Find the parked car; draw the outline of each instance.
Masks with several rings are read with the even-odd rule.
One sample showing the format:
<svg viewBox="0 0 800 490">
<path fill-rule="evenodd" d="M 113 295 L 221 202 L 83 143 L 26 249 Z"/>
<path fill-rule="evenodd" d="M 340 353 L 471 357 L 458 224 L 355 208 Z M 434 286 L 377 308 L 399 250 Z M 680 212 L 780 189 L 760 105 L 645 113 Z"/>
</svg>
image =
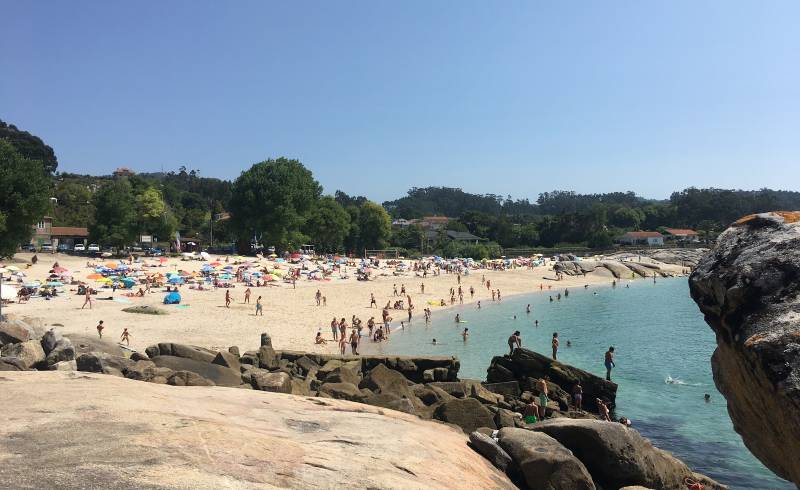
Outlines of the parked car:
<svg viewBox="0 0 800 490">
<path fill-rule="evenodd" d="M 83 244 L 76 244 L 73 250 L 76 252 L 85 252 L 86 250 L 86 246 Z"/>
<path fill-rule="evenodd" d="M 97 244 L 90 244 L 87 249 L 88 252 L 92 252 L 99 253 L 100 251 L 100 246 Z"/>
<path fill-rule="evenodd" d="M 62 243 L 58 245 L 57 250 L 60 252 L 67 252 L 71 250 L 73 250 L 72 249 L 71 245 Z"/>
<path fill-rule="evenodd" d="M 52 244 L 43 244 L 40 250 L 43 252 L 51 252 L 53 251 L 53 247 Z"/>
<path fill-rule="evenodd" d="M 36 247 L 32 244 L 25 244 L 21 246 L 21 250 L 24 252 L 36 252 Z"/>
<path fill-rule="evenodd" d="M 159 248 L 152 248 L 148 250 L 148 255 L 154 257 L 163 255 L 163 250 Z"/>
</svg>

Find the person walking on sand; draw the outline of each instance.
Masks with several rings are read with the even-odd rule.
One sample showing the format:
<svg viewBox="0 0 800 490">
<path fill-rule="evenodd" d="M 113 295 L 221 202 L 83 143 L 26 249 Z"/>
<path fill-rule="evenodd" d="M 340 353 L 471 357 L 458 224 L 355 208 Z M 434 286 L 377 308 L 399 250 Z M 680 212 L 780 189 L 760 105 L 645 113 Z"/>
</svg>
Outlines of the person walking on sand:
<svg viewBox="0 0 800 490">
<path fill-rule="evenodd" d="M 605 354 L 604 363 L 607 371 L 606 376 L 606 380 L 611 381 L 611 371 L 614 366 L 615 368 L 614 357 L 614 353 L 615 349 L 612 345 Z"/>
<path fill-rule="evenodd" d="M 374 308 L 373 307 L 377 308 L 377 303 L 375 298 L 374 293 L 370 293 L 370 308 Z"/>
<path fill-rule="evenodd" d="M 345 355 L 346 352 L 347 340 L 345 336 L 341 336 L 339 340 L 339 346 L 341 355 Z"/>
<path fill-rule="evenodd" d="M 501 293 L 499 289 L 496 290 L 497 294 L 497 300 L 498 302 L 501 301 Z"/>
<path fill-rule="evenodd" d="M 262 296 L 258 296 L 256 303 L 255 317 L 256 316 L 263 316 L 263 311 Z"/>
<path fill-rule="evenodd" d="M 475 291 L 473 286 L 470 286 L 469 293 L 470 291 L 470 299 L 473 299 Z"/>
<path fill-rule="evenodd" d="M 128 346 L 130 345 L 130 335 L 128 329 L 129 328 L 124 328 L 124 329 L 121 336 L 120 342 L 125 341 Z"/>
<path fill-rule="evenodd" d="M 225 306 L 226 308 L 230 308 L 231 299 L 230 290 L 226 290 L 225 301 Z"/>
<path fill-rule="evenodd" d="M 425 286 L 423 282 L 422 284 L 421 282 L 420 287 L 421 294 L 424 294 L 425 292 Z"/>
<path fill-rule="evenodd" d="M 558 335 L 557 331 L 553 333 L 552 342 L 552 356 L 553 360 L 557 360 L 557 353 L 559 345 Z"/>
<path fill-rule="evenodd" d="M 249 304 L 250 302 L 251 290 L 249 287 L 245 290 L 244 295 L 244 302 L 245 304 Z"/>
<path fill-rule="evenodd" d="M 80 309 L 84 309 L 87 304 L 89 305 L 91 311 L 92 307 L 91 288 L 88 286 L 86 286 L 85 291 L 85 300 L 83 305 Z"/>
<path fill-rule="evenodd" d="M 100 339 L 102 339 L 102 333 L 104 328 L 103 321 L 104 320 L 100 320 L 96 328 L 97 328 L 98 334 Z"/>
<path fill-rule="evenodd" d="M 520 331 L 515 331 L 508 339 L 508 343 L 510 350 L 509 356 L 513 355 L 514 349 L 517 348 L 517 349 L 521 348 L 521 340 Z"/>
<path fill-rule="evenodd" d="M 319 306 L 321 305 L 322 294 L 320 290 L 318 289 L 315 294 L 316 305 Z"/>
</svg>

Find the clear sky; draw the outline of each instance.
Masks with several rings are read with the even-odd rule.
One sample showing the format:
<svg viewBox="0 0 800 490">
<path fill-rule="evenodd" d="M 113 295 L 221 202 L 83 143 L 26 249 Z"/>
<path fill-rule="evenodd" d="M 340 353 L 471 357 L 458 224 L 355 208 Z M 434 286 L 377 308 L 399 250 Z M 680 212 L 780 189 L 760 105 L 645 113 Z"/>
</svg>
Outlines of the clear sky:
<svg viewBox="0 0 800 490">
<path fill-rule="evenodd" d="M 412 186 L 447 185 L 475 192 L 534 198 L 542 191 L 560 189 L 593 192 L 630 190 L 655 199 L 689 186 L 800 189 L 800 3 L 796 1 L 517 1 L 322 1 L 316 2 L 220 1 L 0 1 L 0 118 L 41 136 L 57 153 L 61 171 L 106 174 L 121 165 L 140 171 L 170 170 L 185 165 L 207 176 L 234 178 L 251 164 L 270 157 L 285 156 L 302 160 L 330 194 L 337 189 L 381 201 L 401 196 Z"/>
</svg>

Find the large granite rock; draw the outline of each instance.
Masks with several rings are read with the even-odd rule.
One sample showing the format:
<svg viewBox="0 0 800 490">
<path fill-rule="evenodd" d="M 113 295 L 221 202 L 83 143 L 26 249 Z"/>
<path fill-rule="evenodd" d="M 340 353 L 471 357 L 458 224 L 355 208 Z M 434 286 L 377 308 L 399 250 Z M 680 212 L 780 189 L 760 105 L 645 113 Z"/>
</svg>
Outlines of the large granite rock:
<svg viewBox="0 0 800 490">
<path fill-rule="evenodd" d="M 109 374 L 117 376 L 124 376 L 123 372 L 129 367 L 136 363 L 128 358 L 113 355 L 101 352 L 91 352 L 78 355 L 76 359 L 76 367 L 80 371 Z"/>
<path fill-rule="evenodd" d="M 511 490 L 515 488 L 508 478 L 466 444 L 466 436 L 454 428 L 385 409 L 338 400 L 295 396 L 217 387 L 178 388 L 89 373 L 47 372 L 3 372 L 2 397 L 14 401 L 14 410 L 0 413 L 0 455 L 3 488 L 79 489 L 96 488 L 174 489 L 255 488 L 451 489 L 460 488 Z"/>
<path fill-rule="evenodd" d="M 559 386 L 567 393 L 571 391 L 576 382 L 580 381 L 583 388 L 583 407 L 587 409 L 596 410 L 595 398 L 599 398 L 607 400 L 612 408 L 616 397 L 617 385 L 583 370 L 551 359 L 551 358 L 525 348 L 515 350 L 512 356 L 497 356 L 493 358 L 487 372 L 487 383 L 494 383 L 516 381 L 526 389 L 535 386 L 535 380 L 548 376 L 551 382 Z M 602 362 L 602 351 L 599 358 Z"/>
<path fill-rule="evenodd" d="M 195 360 L 190 358 L 165 355 L 160 355 L 150 359 L 157 367 L 168 368 L 173 371 L 189 371 L 195 373 L 219 386 L 235 387 L 241 385 L 241 375 L 239 371 L 223 366 L 209 362 Z"/>
<path fill-rule="evenodd" d="M 46 366 L 49 368 L 57 363 L 65 361 L 71 361 L 75 359 L 75 350 L 71 342 L 68 338 L 61 338 L 54 343 L 47 354 L 45 361 Z"/>
<path fill-rule="evenodd" d="M 34 335 L 33 329 L 25 322 L 21 320 L 4 320 L 0 324 L 0 346 L 11 343 L 18 343 L 33 339 Z"/>
<path fill-rule="evenodd" d="M 496 428 L 493 413 L 477 400 L 473 398 L 454 398 L 439 405 L 434 413 L 434 417 L 439 420 L 457 425 L 467 434 L 473 432 L 482 427 Z"/>
<path fill-rule="evenodd" d="M 711 360 L 715 384 L 727 400 L 729 415 L 749 450 L 774 472 L 800 486 L 800 296 L 800 212 L 781 212 L 749 216 L 740 220 L 719 236 L 716 247 L 702 259 L 689 279 L 691 294 L 716 335 L 717 347 Z"/>
<path fill-rule="evenodd" d="M 554 490 L 568 489 L 573 490 L 594 490 L 595 486 L 591 477 L 585 466 L 575 457 L 571 451 L 546 434 L 529 431 L 525 429 L 513 428 L 502 428 L 499 433 L 499 445 L 509 454 L 524 477 L 525 482 L 531 489 Z"/>
<path fill-rule="evenodd" d="M 532 426 L 533 430 L 547 434 L 571 451 L 588 469 L 596 483 L 603 488 L 617 488 L 625 486 L 636 485 L 667 490 L 685 490 L 684 480 L 688 477 L 701 482 L 707 490 L 727 488 L 704 476 L 694 473 L 682 462 L 667 452 L 656 448 L 636 431 L 616 422 L 610 422 L 595 420 L 559 418 L 544 421 Z"/>
<path fill-rule="evenodd" d="M 469 434 L 469 442 L 471 446 L 493 464 L 497 468 L 505 472 L 512 461 L 507 452 L 501 448 L 497 442 L 488 435 L 476 431 Z"/>
<path fill-rule="evenodd" d="M 35 340 L 26 340 L 28 341 L 17 343 L 4 345 L 0 350 L 0 354 L 4 357 L 17 358 L 26 369 L 30 369 L 45 360 L 45 353 L 39 341 Z"/>
</svg>

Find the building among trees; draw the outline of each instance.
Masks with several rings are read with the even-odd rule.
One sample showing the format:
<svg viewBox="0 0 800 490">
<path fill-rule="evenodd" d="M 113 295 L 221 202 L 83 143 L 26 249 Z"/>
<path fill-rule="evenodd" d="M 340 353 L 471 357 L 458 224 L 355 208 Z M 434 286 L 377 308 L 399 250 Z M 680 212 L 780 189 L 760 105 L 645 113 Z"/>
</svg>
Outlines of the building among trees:
<svg viewBox="0 0 800 490">
<path fill-rule="evenodd" d="M 661 246 L 664 244 L 664 237 L 661 233 L 653 231 L 630 231 L 617 238 L 618 242 L 623 244 L 634 245 Z"/>
</svg>

